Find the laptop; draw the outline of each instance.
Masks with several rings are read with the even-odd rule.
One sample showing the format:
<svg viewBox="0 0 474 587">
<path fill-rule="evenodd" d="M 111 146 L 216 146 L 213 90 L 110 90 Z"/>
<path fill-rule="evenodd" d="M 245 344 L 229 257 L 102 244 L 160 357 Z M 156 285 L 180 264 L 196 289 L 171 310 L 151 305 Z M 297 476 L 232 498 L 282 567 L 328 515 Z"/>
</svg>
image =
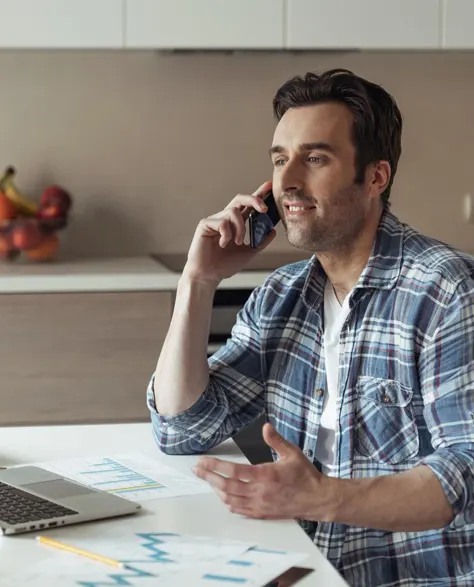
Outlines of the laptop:
<svg viewBox="0 0 474 587">
<path fill-rule="evenodd" d="M 132 514 L 141 509 L 140 505 L 118 496 L 102 491 L 94 489 L 65 478 L 40 467 L 32 466 L 19 466 L 0 471 L 0 527 L 4 535 L 9 535 L 46 529 L 88 521 Z"/>
</svg>

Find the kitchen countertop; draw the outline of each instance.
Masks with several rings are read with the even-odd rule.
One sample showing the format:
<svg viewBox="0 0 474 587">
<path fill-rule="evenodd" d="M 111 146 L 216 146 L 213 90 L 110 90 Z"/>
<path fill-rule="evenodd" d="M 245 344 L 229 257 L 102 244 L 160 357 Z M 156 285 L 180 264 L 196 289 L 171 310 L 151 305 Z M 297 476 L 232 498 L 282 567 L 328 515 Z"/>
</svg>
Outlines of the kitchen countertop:
<svg viewBox="0 0 474 587">
<path fill-rule="evenodd" d="M 111 291 L 171 291 L 176 289 L 180 276 L 180 272 L 172 270 L 148 255 L 138 257 L 85 259 L 70 261 L 58 261 L 45 263 L 7 262 L 0 262 L 0 293 L 92 292 Z M 218 288 L 252 289 L 262 284 L 272 270 L 264 270 L 244 271 L 222 282 Z"/>
<path fill-rule="evenodd" d="M 151 254 L 134 257 L 112 258 L 95 258 L 39 263 L 17 261 L 13 262 L 0 261 L 0 294 L 17 293 L 47 293 L 129 291 L 175 291 L 186 259 L 186 254 Z M 219 285 L 219 289 L 253 289 L 261 285 L 274 269 L 305 258 L 306 254 L 297 251 L 258 255 L 247 269 L 224 281 Z M 469 255 L 474 255 L 474 251 L 468 251 Z"/>
</svg>

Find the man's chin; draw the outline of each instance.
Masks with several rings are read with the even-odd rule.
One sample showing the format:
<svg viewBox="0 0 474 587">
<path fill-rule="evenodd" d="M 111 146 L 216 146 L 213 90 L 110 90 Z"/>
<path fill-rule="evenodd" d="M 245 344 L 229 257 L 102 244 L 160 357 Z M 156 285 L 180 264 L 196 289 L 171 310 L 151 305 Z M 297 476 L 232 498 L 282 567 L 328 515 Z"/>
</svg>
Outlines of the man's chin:
<svg viewBox="0 0 474 587">
<path fill-rule="evenodd" d="M 287 232 L 287 237 L 289 244 L 298 249 L 314 253 L 316 249 L 315 244 L 311 239 L 309 239 L 303 235 L 299 234 L 296 235 L 292 233 L 292 231 Z"/>
<path fill-rule="evenodd" d="M 316 235 L 311 235 L 299 230 L 292 230 L 290 227 L 290 230 L 286 230 L 286 234 L 289 244 L 298 249 L 310 252 L 311 253 L 324 253 L 333 250 L 333 247 L 324 239 L 320 238 L 316 238 Z"/>
</svg>

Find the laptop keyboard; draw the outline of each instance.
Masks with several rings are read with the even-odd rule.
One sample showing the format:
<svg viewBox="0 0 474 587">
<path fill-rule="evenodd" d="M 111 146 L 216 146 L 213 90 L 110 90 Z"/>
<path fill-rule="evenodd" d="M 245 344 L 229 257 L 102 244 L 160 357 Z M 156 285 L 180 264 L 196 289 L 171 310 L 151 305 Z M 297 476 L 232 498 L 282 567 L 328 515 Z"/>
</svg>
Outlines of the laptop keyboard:
<svg viewBox="0 0 474 587">
<path fill-rule="evenodd" d="M 77 512 L 45 499 L 41 498 L 17 488 L 0 482 L 0 520 L 11 525 L 21 524 L 36 521 L 48 520 L 54 518 L 77 514 Z"/>
</svg>

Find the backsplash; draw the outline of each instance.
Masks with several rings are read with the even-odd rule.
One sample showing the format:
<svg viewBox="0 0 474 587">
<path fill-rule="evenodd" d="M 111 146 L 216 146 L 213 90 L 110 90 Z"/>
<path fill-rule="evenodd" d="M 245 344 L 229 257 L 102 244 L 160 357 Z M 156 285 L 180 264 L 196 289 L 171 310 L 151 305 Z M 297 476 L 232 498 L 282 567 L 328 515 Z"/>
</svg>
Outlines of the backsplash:
<svg viewBox="0 0 474 587">
<path fill-rule="evenodd" d="M 272 118 L 271 101 L 276 88 L 290 76 L 331 67 L 346 67 L 381 84 L 396 97 L 404 117 L 403 152 L 392 195 L 392 206 L 395 213 L 421 231 L 470 251 L 474 250 L 474 227 L 462 220 L 462 193 L 474 190 L 474 53 L 380 53 L 166 54 L 150 51 L 0 51 L 1 96 L 0 167 L 12 164 L 18 169 L 18 185 L 27 193 L 38 195 L 44 186 L 56 182 L 70 190 L 76 200 L 73 221 L 64 235 L 63 257 L 136 255 L 152 251 L 185 252 L 199 218 L 221 209 L 236 193 L 250 192 L 272 174 L 267 152 L 275 124 Z M 282 232 L 271 247 L 273 252 L 290 250 Z"/>
</svg>

